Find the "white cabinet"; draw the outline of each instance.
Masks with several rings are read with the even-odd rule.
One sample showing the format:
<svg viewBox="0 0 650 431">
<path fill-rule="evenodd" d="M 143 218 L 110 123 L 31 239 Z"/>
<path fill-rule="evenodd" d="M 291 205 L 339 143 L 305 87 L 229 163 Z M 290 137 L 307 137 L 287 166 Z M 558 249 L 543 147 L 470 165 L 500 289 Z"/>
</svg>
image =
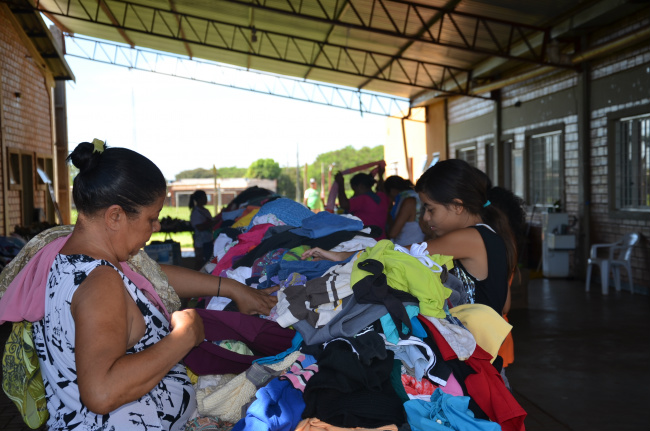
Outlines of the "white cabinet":
<svg viewBox="0 0 650 431">
<path fill-rule="evenodd" d="M 542 267 L 544 277 L 553 278 L 559 278 L 568 277 L 569 273 L 569 251 L 575 249 L 575 236 L 567 233 L 569 222 L 568 213 L 544 213 L 542 216 Z"/>
</svg>

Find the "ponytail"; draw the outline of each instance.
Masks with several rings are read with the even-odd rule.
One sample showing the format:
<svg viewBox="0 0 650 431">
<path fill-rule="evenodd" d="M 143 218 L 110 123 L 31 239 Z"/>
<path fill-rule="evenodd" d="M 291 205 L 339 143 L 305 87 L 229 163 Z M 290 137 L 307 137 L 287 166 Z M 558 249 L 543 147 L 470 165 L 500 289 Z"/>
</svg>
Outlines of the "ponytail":
<svg viewBox="0 0 650 431">
<path fill-rule="evenodd" d="M 197 190 L 191 194 L 189 199 L 189 203 L 188 205 L 190 210 L 192 210 L 198 204 L 198 200 L 201 196 L 207 203 L 207 194 L 202 190 Z"/>
<path fill-rule="evenodd" d="M 511 191 L 502 187 L 492 187 L 488 192 L 488 196 L 493 205 L 487 206 L 482 216 L 485 222 L 496 230 L 502 237 L 506 245 L 508 257 L 508 265 L 511 275 L 517 268 L 518 256 L 525 234 L 525 218 L 524 203 L 522 199 L 517 196 Z"/>
<path fill-rule="evenodd" d="M 519 241 L 523 236 L 523 227 L 525 223 L 525 214 L 523 208 L 523 201 L 508 190 L 501 187 L 492 187 L 491 180 L 484 172 L 459 159 L 449 159 L 437 163 L 427 170 L 418 180 L 415 186 L 415 191 L 426 194 L 430 199 L 444 205 L 454 204 L 456 199 L 460 199 L 464 207 L 469 213 L 479 215 L 485 223 L 492 227 L 505 243 L 506 249 L 509 274 L 513 274 L 517 266 Z"/>
</svg>

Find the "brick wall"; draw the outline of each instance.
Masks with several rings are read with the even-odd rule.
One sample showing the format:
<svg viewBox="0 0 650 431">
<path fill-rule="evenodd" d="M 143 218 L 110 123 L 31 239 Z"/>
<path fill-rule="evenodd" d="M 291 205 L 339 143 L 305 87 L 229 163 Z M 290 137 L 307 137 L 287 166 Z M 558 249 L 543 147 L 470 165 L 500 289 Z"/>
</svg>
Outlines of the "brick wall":
<svg viewBox="0 0 650 431">
<path fill-rule="evenodd" d="M 635 231 L 641 234 L 640 244 L 633 250 L 632 265 L 635 290 L 649 292 L 650 285 L 650 215 L 614 216 L 610 208 L 608 165 L 608 116 L 636 107 L 650 113 L 650 46 L 647 42 L 630 48 L 620 49 L 605 57 L 591 62 L 589 71 L 590 113 L 590 126 L 588 142 L 590 154 L 591 188 L 588 205 L 591 222 L 590 243 L 607 243 L 617 241 L 624 233 Z M 580 78 L 578 71 L 559 71 L 501 89 L 502 138 L 513 138 L 515 149 L 524 149 L 529 135 L 537 131 L 563 130 L 564 178 L 564 204 L 566 212 L 577 217 L 581 205 L 580 198 L 579 118 Z M 477 143 L 478 167 L 485 170 L 483 143 L 494 138 L 494 129 L 489 127 L 489 120 L 495 116 L 496 103 L 472 98 L 455 98 L 448 103 L 449 145 L 450 156 L 454 157 L 458 149 L 470 143 Z M 650 18 L 646 16 L 637 16 L 590 36 L 589 45 L 595 46 L 639 28 L 650 25 Z M 584 274 L 575 274 L 577 254 L 572 254 L 572 275 L 582 278 Z M 537 216 L 532 224 L 538 225 L 541 220 Z M 624 287 L 628 278 L 623 277 Z M 587 249 L 591 244 L 583 244 Z"/>
<path fill-rule="evenodd" d="M 6 8 L 0 6 L 0 86 L 2 106 L 2 137 L 4 145 L 3 159 L 7 157 L 7 149 L 17 150 L 31 154 L 35 160 L 36 154 L 45 154 L 53 157 L 54 153 L 52 129 L 51 89 L 42 70 L 35 64 L 32 51 L 25 45 Z M 2 235 L 11 234 L 15 225 L 22 224 L 21 191 L 9 190 L 6 197 L 1 196 L 7 207 L 9 232 L 5 232 L 5 212 L 0 213 L 0 231 Z M 34 208 L 45 208 L 47 195 L 45 191 L 39 190 L 34 192 Z M 1 182 L 6 179 L 6 172 L 3 173 Z M 0 192 L 6 188 L 2 187 Z"/>
</svg>

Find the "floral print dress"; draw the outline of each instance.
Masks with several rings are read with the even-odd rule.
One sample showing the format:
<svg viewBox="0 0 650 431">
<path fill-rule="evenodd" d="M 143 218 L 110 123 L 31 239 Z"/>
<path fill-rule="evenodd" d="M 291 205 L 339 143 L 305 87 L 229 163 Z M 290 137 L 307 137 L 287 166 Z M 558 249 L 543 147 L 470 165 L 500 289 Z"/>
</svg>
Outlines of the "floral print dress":
<svg viewBox="0 0 650 431">
<path fill-rule="evenodd" d="M 125 287 L 142 313 L 146 326 L 145 334 L 137 344 L 125 352 L 132 354 L 143 350 L 159 341 L 170 332 L 168 320 L 134 284 L 117 268 L 107 261 L 94 259 L 84 255 L 59 255 L 55 258 L 48 280 L 45 303 L 45 317 L 40 321 L 34 323 L 33 334 L 45 385 L 47 404 L 50 415 L 47 425 L 49 430 L 128 431 L 183 430 L 188 420 L 196 413 L 196 403 L 195 392 L 183 365 L 177 363 L 151 391 L 139 399 L 124 405 L 106 415 L 99 415 L 92 412 L 81 402 L 77 382 L 75 358 L 75 325 L 70 310 L 73 294 L 94 268 L 103 265 L 110 266 L 118 272 L 123 279 Z"/>
</svg>

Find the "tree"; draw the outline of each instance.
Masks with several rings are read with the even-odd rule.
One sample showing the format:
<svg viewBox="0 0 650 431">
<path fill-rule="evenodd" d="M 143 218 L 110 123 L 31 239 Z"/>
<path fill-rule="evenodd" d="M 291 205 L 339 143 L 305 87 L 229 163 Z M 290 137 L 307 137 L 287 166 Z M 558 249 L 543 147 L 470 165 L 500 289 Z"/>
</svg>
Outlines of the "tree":
<svg viewBox="0 0 650 431">
<path fill-rule="evenodd" d="M 176 180 L 191 178 L 212 178 L 214 177 L 212 169 L 197 168 L 195 169 L 183 171 L 176 175 Z"/>
<path fill-rule="evenodd" d="M 247 172 L 247 168 L 241 168 L 232 166 L 234 167 L 227 167 L 217 168 L 217 176 L 220 178 L 241 178 L 245 177 Z"/>
<path fill-rule="evenodd" d="M 277 179 L 277 193 L 290 199 L 294 199 L 296 195 L 296 171 L 295 167 L 286 167 L 282 168 L 282 172 Z"/>
<path fill-rule="evenodd" d="M 336 172 L 368 163 L 384 159 L 384 145 L 379 145 L 375 147 L 366 147 L 356 150 L 351 146 L 347 146 L 341 149 L 325 153 L 318 155 L 314 163 L 310 164 L 308 167 L 307 177 L 316 179 L 320 185 L 321 165 L 322 164 L 325 177 L 325 183 L 327 184 L 328 169 L 333 163 L 332 170 L 332 178 Z"/>
<path fill-rule="evenodd" d="M 176 175 L 176 180 L 191 178 L 212 178 L 214 177 L 212 169 L 197 168 L 195 169 L 183 171 Z M 246 174 L 247 168 L 241 168 L 232 166 L 234 167 L 225 167 L 217 168 L 217 178 L 243 178 Z"/>
<path fill-rule="evenodd" d="M 247 178 L 275 179 L 279 177 L 282 172 L 279 164 L 272 159 L 268 158 L 266 159 L 259 159 L 251 164 L 246 174 Z"/>
</svg>

